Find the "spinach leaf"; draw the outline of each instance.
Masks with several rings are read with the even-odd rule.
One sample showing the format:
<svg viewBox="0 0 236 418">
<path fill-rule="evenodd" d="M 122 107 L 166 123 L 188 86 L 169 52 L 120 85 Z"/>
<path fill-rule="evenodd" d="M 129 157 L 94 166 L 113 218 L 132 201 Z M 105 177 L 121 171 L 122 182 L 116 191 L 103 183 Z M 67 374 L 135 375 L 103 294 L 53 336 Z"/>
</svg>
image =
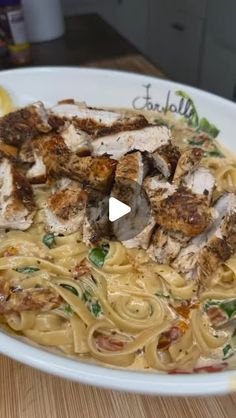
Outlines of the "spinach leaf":
<svg viewBox="0 0 236 418">
<path fill-rule="evenodd" d="M 91 300 L 91 295 L 89 291 L 85 290 L 83 293 L 83 297 L 82 298 L 85 303 Z"/>
<path fill-rule="evenodd" d="M 219 130 L 215 125 L 211 123 L 205 118 L 201 118 L 199 125 L 199 129 L 204 132 L 205 132 L 211 136 L 211 137 L 216 138 L 218 135 L 220 131 Z"/>
<path fill-rule="evenodd" d="M 191 114 L 188 120 L 188 123 L 189 125 L 197 128 L 199 124 L 199 119 L 197 110 L 193 101 L 189 95 L 185 92 L 181 90 L 177 90 L 179 91 L 176 91 L 176 95 L 181 97 L 188 101 L 191 105 L 192 109 Z"/>
<path fill-rule="evenodd" d="M 55 238 L 54 234 L 50 233 L 52 234 L 48 234 L 44 235 L 43 239 L 42 240 L 43 243 L 49 248 L 51 248 L 52 244 L 55 242 Z"/>
<path fill-rule="evenodd" d="M 158 126 L 165 126 L 169 128 L 169 126 L 168 122 L 163 119 L 164 118 L 159 117 L 154 119 L 154 123 Z"/>
<path fill-rule="evenodd" d="M 229 358 L 234 355 L 234 351 L 231 345 L 229 344 L 228 344 L 224 347 L 223 348 L 223 360 L 225 360 Z"/>
<path fill-rule="evenodd" d="M 107 246 L 100 246 L 102 247 L 97 247 L 90 250 L 88 257 L 90 261 L 98 267 L 102 267 L 104 264 L 105 258 L 108 253 L 109 249 Z"/>
<path fill-rule="evenodd" d="M 68 304 L 64 304 L 66 305 L 63 305 L 63 309 L 65 312 L 66 313 L 70 315 L 72 315 L 74 311 L 73 311 L 72 307 Z"/>
<path fill-rule="evenodd" d="M 60 286 L 68 290 L 77 296 L 79 296 L 79 294 L 77 290 L 77 289 L 70 285 L 66 284 L 60 284 Z"/>
<path fill-rule="evenodd" d="M 215 150 L 209 151 L 205 151 L 204 154 L 206 156 L 214 157 L 218 157 L 221 158 L 225 156 L 216 148 Z"/>
<path fill-rule="evenodd" d="M 101 314 L 102 310 L 101 306 L 98 300 L 96 302 L 92 304 L 92 313 L 93 313 L 95 317 L 97 317 Z"/>
<path fill-rule="evenodd" d="M 31 266 L 27 266 L 25 267 L 21 267 L 14 269 L 18 272 L 26 274 L 28 273 L 32 273 L 40 270 L 39 269 L 38 267 Z"/>
<path fill-rule="evenodd" d="M 236 312 L 236 299 L 233 300 L 224 302 L 224 301 L 220 303 L 220 307 L 228 316 L 230 319 Z"/>
</svg>

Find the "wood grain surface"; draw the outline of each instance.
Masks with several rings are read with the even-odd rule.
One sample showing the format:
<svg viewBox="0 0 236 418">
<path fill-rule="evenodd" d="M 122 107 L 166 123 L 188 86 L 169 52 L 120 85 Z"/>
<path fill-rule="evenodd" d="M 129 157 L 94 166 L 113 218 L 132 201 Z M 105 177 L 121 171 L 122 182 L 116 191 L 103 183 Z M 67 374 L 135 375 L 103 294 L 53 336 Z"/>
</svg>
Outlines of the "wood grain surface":
<svg viewBox="0 0 236 418">
<path fill-rule="evenodd" d="M 0 369 L 1 373 L 0 386 L 0 418 L 137 418 L 235 418 L 236 410 L 236 395 L 219 397 L 202 397 L 188 398 L 148 396 L 123 393 L 85 386 L 48 375 L 4 357 L 0 355 Z M 67 35 L 64 39 L 42 45 L 34 45 L 34 65 L 81 65 L 132 71 L 160 77 L 166 77 L 162 70 L 158 69 L 119 36 L 106 26 L 104 27 L 98 18 L 90 16 L 73 20 Z M 102 45 L 101 39 L 110 39 L 110 49 L 107 43 L 105 50 L 99 49 L 96 45 Z M 91 18 L 93 25 L 97 29 L 89 41 L 87 35 L 91 26 Z M 95 39 L 95 46 L 91 45 Z"/>
<path fill-rule="evenodd" d="M 45 374 L 11 360 L 2 356 L 0 360 L 1 379 L 0 384 L 0 418 L 130 418 L 227 418 L 234 418 L 236 410 L 236 396 L 183 398 L 175 397 L 163 397 L 128 394 L 85 386 Z"/>
</svg>

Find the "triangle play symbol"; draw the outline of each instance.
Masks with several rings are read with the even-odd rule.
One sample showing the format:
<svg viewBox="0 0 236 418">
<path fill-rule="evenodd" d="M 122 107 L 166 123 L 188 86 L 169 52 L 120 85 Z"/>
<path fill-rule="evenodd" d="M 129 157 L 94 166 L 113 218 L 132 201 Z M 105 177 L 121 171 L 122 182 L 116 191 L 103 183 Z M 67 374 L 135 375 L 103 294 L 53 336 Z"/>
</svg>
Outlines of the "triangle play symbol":
<svg viewBox="0 0 236 418">
<path fill-rule="evenodd" d="M 131 212 L 131 207 L 125 204 L 119 200 L 113 197 L 110 197 L 109 200 L 109 219 L 112 223 L 113 222 L 119 219 L 127 214 Z"/>
</svg>

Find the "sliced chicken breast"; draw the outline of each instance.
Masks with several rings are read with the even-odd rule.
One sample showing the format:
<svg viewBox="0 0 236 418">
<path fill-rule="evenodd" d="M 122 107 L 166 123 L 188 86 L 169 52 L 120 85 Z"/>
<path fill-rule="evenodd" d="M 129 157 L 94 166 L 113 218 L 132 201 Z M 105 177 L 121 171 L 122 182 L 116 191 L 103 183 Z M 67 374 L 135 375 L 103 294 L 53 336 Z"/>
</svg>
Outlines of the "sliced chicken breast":
<svg viewBox="0 0 236 418">
<path fill-rule="evenodd" d="M 6 158 L 11 160 L 11 161 L 15 162 L 18 156 L 18 150 L 16 147 L 9 145 L 5 143 L 0 142 L 0 159 Z"/>
<path fill-rule="evenodd" d="M 101 155 L 106 154 L 117 160 L 118 160 L 127 153 L 135 150 L 143 152 L 154 153 L 159 148 L 170 143 L 171 139 L 171 134 L 169 129 L 164 126 L 160 126 L 150 125 L 142 129 L 126 131 L 126 130 L 107 136 L 103 136 L 98 138 L 93 141 L 93 155 Z"/>
<path fill-rule="evenodd" d="M 7 314 L 16 312 L 20 313 L 26 311 L 36 311 L 43 312 L 48 311 L 57 307 L 62 303 L 62 299 L 56 292 L 53 288 L 43 288 L 22 289 L 18 287 L 14 287 L 14 285 L 1 277 L 0 282 L 0 314 Z"/>
<path fill-rule="evenodd" d="M 69 187 L 62 190 L 59 190 L 52 194 L 46 204 L 44 209 L 45 219 L 45 229 L 50 232 L 57 234 L 62 234 L 67 235 L 77 231 L 82 231 L 82 227 L 85 215 L 85 211 L 87 199 L 87 193 L 78 187 L 71 185 Z"/>
<path fill-rule="evenodd" d="M 15 229 L 26 230 L 31 226 L 33 219 L 35 208 L 33 193 L 31 186 L 25 177 L 17 171 L 10 161 L 4 158 L 0 163 L 0 229 Z"/>
<path fill-rule="evenodd" d="M 48 118 L 46 110 L 41 102 L 37 102 L 29 106 L 10 113 L 4 116 L 0 120 L 0 140 L 10 145 L 13 145 L 17 147 L 21 147 L 23 143 L 36 137 L 41 133 L 49 132 L 52 128 L 48 122 Z"/>
<path fill-rule="evenodd" d="M 180 153 L 177 147 L 173 145 L 170 143 L 171 144 L 161 146 L 158 150 L 151 154 L 148 154 L 148 158 L 150 159 L 153 164 L 154 168 L 158 170 L 166 179 L 172 178 L 175 172 L 178 161 L 180 157 Z"/>
<path fill-rule="evenodd" d="M 79 128 L 91 134 L 95 137 L 107 135 L 121 131 L 125 129 L 128 130 L 141 128 L 147 125 L 148 123 L 145 117 L 141 115 L 133 116 L 126 116 L 125 114 L 110 110 L 99 109 L 88 107 L 83 103 L 77 103 L 73 102 L 62 102 L 51 109 L 51 113 L 67 120 L 73 120 Z"/>
<path fill-rule="evenodd" d="M 181 250 L 178 256 L 173 263 L 173 267 L 178 271 L 186 274 L 187 279 L 197 277 L 202 281 L 204 281 L 212 275 L 220 265 L 223 262 L 230 258 L 236 251 L 235 229 L 236 215 L 236 197 L 234 194 L 226 193 L 220 198 L 219 198 L 214 207 L 215 214 L 213 220 L 207 229 L 201 234 L 192 239 L 187 247 Z"/>
<path fill-rule="evenodd" d="M 190 148 L 183 152 L 178 161 L 175 172 L 173 180 L 177 185 L 181 184 L 181 182 L 182 178 L 191 173 L 197 168 L 198 168 L 201 161 L 204 155 L 204 153 L 202 149 L 198 148 Z"/>
<path fill-rule="evenodd" d="M 213 191 L 215 187 L 215 177 L 214 177 L 209 169 L 204 167 L 199 167 L 191 173 L 187 174 L 182 180 L 182 184 L 186 186 L 188 188 L 194 193 L 199 195 L 203 195 L 207 197 L 208 201 L 210 201 L 212 196 Z"/>
<path fill-rule="evenodd" d="M 156 223 L 154 219 L 151 217 L 148 224 L 147 225 L 142 231 L 132 238 L 124 241 L 122 241 L 123 245 L 127 248 L 142 248 L 146 250 L 148 249 L 153 231 L 154 228 Z"/>
<path fill-rule="evenodd" d="M 176 258 L 180 251 L 188 242 L 188 238 L 180 233 L 171 234 L 172 231 L 167 230 L 162 227 L 158 227 L 153 235 L 151 240 L 151 244 L 148 249 L 148 253 L 152 259 L 162 264 L 169 264 Z"/>
<path fill-rule="evenodd" d="M 46 182 L 47 178 L 47 171 L 41 153 L 37 152 L 37 150 L 34 150 L 34 161 L 35 161 L 32 167 L 27 171 L 26 176 L 28 180 L 29 180 L 31 184 L 41 184 Z"/>
</svg>

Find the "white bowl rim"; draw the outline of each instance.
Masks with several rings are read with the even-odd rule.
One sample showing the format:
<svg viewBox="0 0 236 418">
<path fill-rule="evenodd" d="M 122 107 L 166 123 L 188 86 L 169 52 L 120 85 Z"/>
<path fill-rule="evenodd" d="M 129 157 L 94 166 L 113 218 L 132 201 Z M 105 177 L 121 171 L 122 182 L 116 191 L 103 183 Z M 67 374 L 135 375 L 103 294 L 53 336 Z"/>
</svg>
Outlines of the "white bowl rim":
<svg viewBox="0 0 236 418">
<path fill-rule="evenodd" d="M 107 367 L 72 359 L 63 355 L 56 354 L 48 351 L 43 348 L 39 348 L 1 331 L 0 334 L 0 353 L 25 364 L 50 374 L 72 380 L 77 382 L 109 389 L 131 392 L 143 393 L 155 395 L 176 395 L 180 396 L 193 395 L 206 395 L 226 394 L 236 389 L 236 370 L 231 370 L 213 373 L 187 374 L 165 374 L 116 369 L 111 367 Z M 152 80 L 163 85 L 186 89 L 190 93 L 195 93 L 203 98 L 207 96 L 211 100 L 229 106 L 236 111 L 236 104 L 231 101 L 208 92 L 173 81 L 159 78 L 147 75 L 134 73 L 130 72 L 87 67 L 65 66 L 41 66 L 16 69 L 4 70 L 0 72 L 0 77 L 5 75 L 7 76 L 21 73 L 30 75 L 33 72 L 43 73 L 64 72 L 74 72 L 109 75 L 128 78 L 140 80 Z"/>
</svg>

